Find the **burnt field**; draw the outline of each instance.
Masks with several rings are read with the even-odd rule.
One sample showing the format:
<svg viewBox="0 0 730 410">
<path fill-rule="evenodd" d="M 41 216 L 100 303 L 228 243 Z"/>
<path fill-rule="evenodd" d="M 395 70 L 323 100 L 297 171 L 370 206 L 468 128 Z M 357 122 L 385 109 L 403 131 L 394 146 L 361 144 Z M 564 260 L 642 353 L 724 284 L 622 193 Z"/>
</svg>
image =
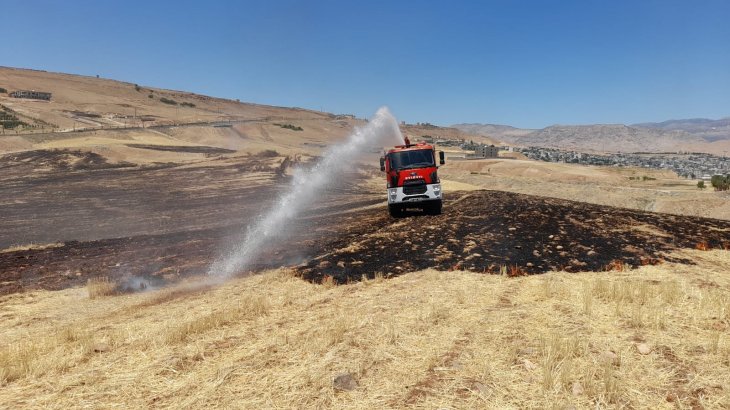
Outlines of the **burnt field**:
<svg viewBox="0 0 730 410">
<path fill-rule="evenodd" d="M 443 270 L 462 269 L 493 274 L 535 274 L 553 270 L 596 271 L 670 261 L 692 263 L 667 254 L 681 248 L 730 248 L 730 222 L 726 221 L 643 212 L 548 198 L 485 190 L 449 193 L 442 216 L 427 216 L 415 211 L 400 219 L 390 219 L 381 195 L 372 186 L 363 190 L 346 189 L 330 193 L 319 206 L 298 218 L 291 233 L 259 256 L 253 270 L 291 265 L 301 277 L 317 283 L 328 277 L 343 283 L 377 275 L 392 276 L 430 267 Z M 64 245 L 42 249 L 29 249 L 0 253 L 0 295 L 34 289 L 58 289 L 85 284 L 91 277 L 109 277 L 123 287 L 134 287 L 141 280 L 152 286 L 206 273 L 211 262 L 238 240 L 247 223 L 270 204 L 287 179 L 270 170 L 267 181 L 280 181 L 267 187 L 240 181 L 234 183 L 228 166 L 198 169 L 192 182 L 186 172 L 175 172 L 171 169 L 149 170 L 138 181 L 138 202 L 161 200 L 165 212 L 189 216 L 174 224 L 158 227 L 148 224 L 154 214 L 125 213 L 122 226 L 112 220 L 107 238 L 74 239 L 78 232 L 72 220 L 58 226 L 46 225 L 48 219 L 33 219 L 28 223 L 15 221 L 19 229 L 24 226 L 31 232 L 46 232 Z M 157 176 L 159 172 L 173 181 L 177 193 L 192 185 L 198 187 L 188 195 L 151 193 L 158 185 L 147 186 L 150 175 Z M 90 229 L 95 222 L 103 223 L 103 213 L 80 221 Z M 115 178 L 130 178 L 133 172 L 116 170 Z M 44 215 L 52 221 L 55 203 Z M 134 232 L 130 235 L 112 235 L 115 227 L 121 232 Z M 70 176 L 64 186 L 74 186 L 74 176 Z M 88 212 L 82 205 L 70 209 Z M 250 189 L 245 200 L 240 194 Z M 228 183 L 228 190 L 216 189 Z M 2 214 L 7 223 L 9 213 Z"/>
<path fill-rule="evenodd" d="M 364 275 L 371 277 L 378 273 L 386 276 L 428 268 L 444 270 L 466 270 L 488 273 L 505 273 L 509 275 L 533 274 L 562 269 L 570 272 L 607 270 L 627 267 L 661 263 L 665 261 L 691 263 L 668 256 L 669 252 L 683 248 L 730 249 L 730 221 L 670 215 L 601 206 L 577 202 L 496 191 L 482 191 L 451 193 L 441 216 L 425 216 L 415 212 L 409 217 L 395 220 L 388 217 L 384 210 L 375 210 L 365 215 L 353 215 L 338 234 L 316 244 L 324 253 L 298 269 L 301 275 L 311 281 L 320 281 L 328 275 L 338 282 L 358 280 Z"/>
<path fill-rule="evenodd" d="M 127 163 L 110 163 L 103 157 L 92 153 L 69 150 L 40 150 L 0 156 L 0 295 L 30 289 L 57 289 L 85 284 L 89 278 L 108 277 L 124 286 L 142 281 L 152 285 L 206 272 L 212 260 L 236 242 L 248 223 L 259 216 L 288 186 L 290 168 L 304 161 L 299 157 L 244 156 L 214 158 L 194 164 L 156 164 L 140 166 Z M 343 211 L 380 202 L 380 197 L 358 188 L 359 196 L 354 196 L 355 186 L 327 193 L 327 199 L 305 214 L 301 222 L 320 227 L 316 229 L 293 229 L 290 241 L 269 248 L 261 256 L 257 269 L 298 263 L 308 256 L 307 245 L 336 220 Z"/>
</svg>

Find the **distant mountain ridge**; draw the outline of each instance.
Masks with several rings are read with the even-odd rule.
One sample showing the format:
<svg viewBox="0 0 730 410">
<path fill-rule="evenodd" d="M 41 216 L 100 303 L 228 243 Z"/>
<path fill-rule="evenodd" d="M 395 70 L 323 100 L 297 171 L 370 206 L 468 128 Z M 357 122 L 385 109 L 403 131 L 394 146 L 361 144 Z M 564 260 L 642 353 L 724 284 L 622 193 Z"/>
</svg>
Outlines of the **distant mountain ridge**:
<svg viewBox="0 0 730 410">
<path fill-rule="evenodd" d="M 605 125 L 583 125 L 575 126 L 555 125 L 530 133 L 514 142 L 524 145 L 528 145 L 577 150 L 606 151 L 639 152 L 673 151 L 686 144 L 695 144 L 705 142 L 700 138 L 682 131 L 668 131 L 655 129 L 632 127 L 621 124 L 607 124 Z"/>
<path fill-rule="evenodd" d="M 684 131 L 691 134 L 699 136 L 708 141 L 713 141 L 725 139 L 730 139 L 730 117 L 715 120 L 703 118 L 673 120 L 669 120 L 657 123 L 651 123 L 653 122 L 635 124 L 632 126 L 644 128 L 650 128 L 675 131 Z"/>
<path fill-rule="evenodd" d="M 517 137 L 529 134 L 529 133 L 536 130 L 530 129 L 522 129 L 506 125 L 471 123 L 459 124 L 450 126 L 456 128 L 468 133 L 492 137 L 503 140 L 508 140 L 504 137 Z"/>
<path fill-rule="evenodd" d="M 708 152 L 721 152 L 730 149 L 730 118 L 715 120 L 698 118 L 696 119 L 670 120 L 658 123 L 645 123 L 629 125 L 619 124 L 569 125 L 554 125 L 538 130 L 521 129 L 505 125 L 489 124 L 457 124 L 452 126 L 466 132 L 493 137 L 511 144 L 526 146 L 536 146 L 584 151 L 629 152 L 699 151 Z"/>
</svg>

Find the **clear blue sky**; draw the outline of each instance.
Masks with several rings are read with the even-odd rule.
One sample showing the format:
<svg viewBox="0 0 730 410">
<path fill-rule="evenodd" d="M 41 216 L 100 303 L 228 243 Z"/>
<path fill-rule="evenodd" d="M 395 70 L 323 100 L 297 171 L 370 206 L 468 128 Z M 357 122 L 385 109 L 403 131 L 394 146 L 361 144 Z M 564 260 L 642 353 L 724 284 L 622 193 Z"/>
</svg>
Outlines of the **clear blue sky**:
<svg viewBox="0 0 730 410">
<path fill-rule="evenodd" d="M 183 90 L 265 104 L 303 107 L 368 117 L 381 105 L 388 105 L 400 120 L 446 125 L 459 122 L 497 123 L 536 128 L 552 124 L 625 123 L 696 117 L 730 117 L 730 1 L 589 1 L 314 1 L 62 1 L 0 0 L 0 37 L 3 41 L 0 65 L 100 76 L 152 86 Z"/>
</svg>

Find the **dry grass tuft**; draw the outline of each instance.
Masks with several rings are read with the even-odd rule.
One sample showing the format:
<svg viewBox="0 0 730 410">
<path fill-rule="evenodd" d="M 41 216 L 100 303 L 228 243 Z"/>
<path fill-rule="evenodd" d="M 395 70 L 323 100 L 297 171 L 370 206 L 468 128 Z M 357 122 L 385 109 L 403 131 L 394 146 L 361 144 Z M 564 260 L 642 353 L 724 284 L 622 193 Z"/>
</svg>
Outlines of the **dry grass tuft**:
<svg viewBox="0 0 730 410">
<path fill-rule="evenodd" d="M 0 250 L 0 253 L 10 253 L 19 251 L 36 250 L 41 250 L 53 248 L 62 247 L 66 244 L 62 242 L 55 242 L 53 243 L 39 244 L 33 243 L 22 245 L 16 245 Z"/>
<path fill-rule="evenodd" d="M 621 260 L 616 259 L 611 262 L 607 265 L 606 266 L 604 270 L 607 271 L 612 271 L 623 272 L 627 271 L 631 269 L 630 265 L 626 264 Z"/>
<path fill-rule="evenodd" d="M 542 386 L 543 390 L 550 391 L 566 389 L 573 380 L 572 368 L 571 364 L 573 359 L 583 355 L 586 347 L 580 343 L 579 339 L 575 337 L 564 337 L 557 333 L 551 333 L 541 340 L 541 350 L 542 358 L 541 365 L 543 374 L 542 379 Z"/>
<path fill-rule="evenodd" d="M 382 283 L 385 279 L 385 277 L 383 273 L 381 272 L 376 272 L 375 276 L 374 277 L 374 281 L 377 283 Z"/>
<path fill-rule="evenodd" d="M 74 326 L 70 326 L 51 331 L 31 340 L 9 344 L 0 348 L 0 384 L 9 383 L 27 377 L 39 377 L 51 373 L 63 371 L 83 361 L 94 352 L 94 337 L 90 331 Z"/>
<path fill-rule="evenodd" d="M 508 269 L 507 276 L 512 277 L 527 276 L 528 274 L 527 272 L 520 267 L 516 265 L 510 265 Z"/>
<path fill-rule="evenodd" d="M 582 284 L 582 308 L 583 313 L 590 317 L 593 311 L 593 303 L 594 295 L 593 288 L 589 282 L 585 281 Z"/>
<path fill-rule="evenodd" d="M 607 403 L 616 403 L 622 391 L 620 375 L 616 374 L 616 370 L 613 364 L 609 362 L 605 362 L 603 365 L 602 380 L 602 385 L 603 387 L 601 400 Z"/>
<path fill-rule="evenodd" d="M 113 295 L 117 293 L 117 285 L 107 277 L 100 277 L 98 278 L 92 278 L 87 281 L 87 286 L 86 286 L 89 298 L 92 299 Z"/>
<path fill-rule="evenodd" d="M 32 344 L 20 345 L 22 344 L 15 344 L 0 350 L 0 383 L 5 384 L 19 379 L 33 372 L 33 358 L 38 355 L 36 345 Z"/>
<path fill-rule="evenodd" d="M 329 275 L 325 275 L 321 283 L 324 288 L 327 289 L 331 289 L 337 286 L 337 284 L 334 278 L 335 277 L 333 277 Z"/>
</svg>

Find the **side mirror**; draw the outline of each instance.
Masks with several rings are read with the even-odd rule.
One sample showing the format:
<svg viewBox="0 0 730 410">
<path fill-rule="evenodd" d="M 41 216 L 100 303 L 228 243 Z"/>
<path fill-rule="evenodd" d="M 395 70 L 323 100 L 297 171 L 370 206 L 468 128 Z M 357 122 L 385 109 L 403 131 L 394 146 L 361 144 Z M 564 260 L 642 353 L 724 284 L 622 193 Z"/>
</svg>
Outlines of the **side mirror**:
<svg viewBox="0 0 730 410">
<path fill-rule="evenodd" d="M 385 159 L 384 157 L 380 157 L 380 169 L 381 171 L 385 171 Z"/>
<path fill-rule="evenodd" d="M 439 151 L 439 159 L 440 165 L 444 165 L 445 163 L 445 156 L 443 151 Z"/>
</svg>

